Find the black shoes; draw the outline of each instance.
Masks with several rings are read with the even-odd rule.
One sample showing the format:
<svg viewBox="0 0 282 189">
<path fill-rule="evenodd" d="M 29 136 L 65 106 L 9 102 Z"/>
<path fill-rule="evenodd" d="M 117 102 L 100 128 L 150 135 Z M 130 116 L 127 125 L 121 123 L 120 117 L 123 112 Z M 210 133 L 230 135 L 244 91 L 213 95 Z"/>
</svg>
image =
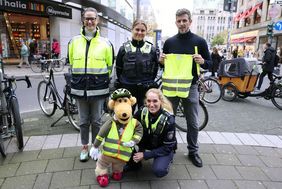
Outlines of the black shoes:
<svg viewBox="0 0 282 189">
<path fill-rule="evenodd" d="M 190 154 L 192 155 L 188 155 L 188 157 L 191 161 L 196 167 L 202 167 L 203 165 L 202 161 L 199 155 L 197 154 Z"/>
<path fill-rule="evenodd" d="M 127 172 L 136 171 L 140 170 L 142 167 L 142 163 L 140 162 L 137 163 L 129 162 L 124 166 L 123 171 L 123 172 Z"/>
</svg>

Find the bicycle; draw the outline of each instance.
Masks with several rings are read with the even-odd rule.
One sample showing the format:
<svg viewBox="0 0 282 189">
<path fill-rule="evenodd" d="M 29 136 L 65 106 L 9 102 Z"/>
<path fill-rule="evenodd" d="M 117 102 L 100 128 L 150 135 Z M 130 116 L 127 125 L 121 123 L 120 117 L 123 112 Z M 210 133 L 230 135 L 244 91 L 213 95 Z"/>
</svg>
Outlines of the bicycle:
<svg viewBox="0 0 282 189">
<path fill-rule="evenodd" d="M 199 131 L 203 130 L 207 125 L 209 117 L 207 109 L 201 98 L 199 98 L 199 111 L 198 116 L 199 114 Z M 175 116 L 180 117 L 184 117 L 184 110 L 181 99 L 180 98 L 179 104 L 176 111 Z M 161 78 L 162 72 L 164 70 L 159 70 L 159 71 L 155 80 L 155 82 L 157 85 L 160 90 L 162 87 L 162 82 Z M 177 127 L 180 131 L 187 132 L 187 129 L 186 124 L 182 125 L 175 123 L 176 129 Z"/>
<path fill-rule="evenodd" d="M 77 106 L 76 101 L 70 94 L 70 86 L 71 74 L 69 73 L 65 73 L 64 75 L 66 82 L 66 84 L 64 88 L 64 97 L 61 96 L 58 91 L 54 80 L 54 75 L 52 67 L 50 70 L 49 76 L 48 76 L 38 84 L 37 93 L 38 101 L 41 109 L 46 116 L 51 117 L 55 112 L 57 108 L 64 111 L 64 114 L 54 122 L 51 125 L 51 127 L 55 126 L 56 123 L 61 120 L 64 116 L 68 116 L 68 119 L 70 123 L 75 129 L 79 131 L 80 130 L 79 125 L 79 121 L 78 110 Z"/>
<path fill-rule="evenodd" d="M 30 66 L 32 71 L 36 73 L 39 73 L 47 71 L 47 73 L 50 69 L 54 69 L 54 71 L 59 72 L 61 72 L 64 68 L 65 63 L 64 60 L 66 58 L 54 59 L 45 59 L 40 55 L 34 55 L 34 60 L 31 61 Z"/>
<path fill-rule="evenodd" d="M 208 71 L 201 71 L 201 74 L 199 78 L 198 83 L 200 95 L 201 100 L 202 100 L 207 103 L 212 104 L 216 103 L 217 102 L 221 99 L 222 96 L 221 87 L 219 83 L 216 79 L 209 77 L 205 77 L 202 75 Z"/>
<path fill-rule="evenodd" d="M 273 81 L 271 81 L 269 87 L 267 88 L 263 91 L 259 93 L 245 92 L 240 92 L 234 84 L 232 83 L 231 82 L 224 85 L 223 84 L 222 91 L 223 95 L 222 98 L 227 101 L 233 101 L 237 96 L 240 98 L 255 97 L 260 98 L 258 97 L 262 97 L 267 100 L 271 100 L 274 106 L 281 110 L 282 110 L 282 76 L 281 76 L 274 74 L 273 75 Z"/>
<path fill-rule="evenodd" d="M 0 152 L 4 158 L 5 156 L 6 158 L 6 153 L 4 145 L 4 139 L 16 136 L 17 140 L 17 145 L 19 150 L 22 150 L 23 146 L 24 146 L 23 137 L 22 125 L 19 107 L 18 100 L 15 93 L 16 87 L 16 81 L 26 81 L 27 85 L 27 89 L 31 87 L 31 84 L 28 76 L 22 77 L 15 77 L 13 76 L 9 77 L 3 74 L 3 67 L 0 73 L 0 99 L 1 103 L 0 108 Z"/>
</svg>

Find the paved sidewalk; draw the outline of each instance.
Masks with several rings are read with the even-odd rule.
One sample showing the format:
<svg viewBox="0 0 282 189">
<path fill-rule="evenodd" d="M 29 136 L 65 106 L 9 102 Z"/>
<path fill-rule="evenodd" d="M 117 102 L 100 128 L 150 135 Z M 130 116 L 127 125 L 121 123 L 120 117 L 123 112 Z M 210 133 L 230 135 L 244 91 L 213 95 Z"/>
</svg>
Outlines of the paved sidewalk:
<svg viewBox="0 0 282 189">
<path fill-rule="evenodd" d="M 195 168 L 187 158 L 187 150 L 185 142 L 185 133 L 177 131 L 178 147 L 173 163 L 170 168 L 170 172 L 166 177 L 159 179 L 152 174 L 150 161 L 145 162 L 141 171 L 125 174 L 122 182 L 111 182 L 108 188 L 120 188 L 124 189 L 131 188 L 149 188 L 153 189 L 157 188 L 168 189 L 180 188 L 203 189 L 207 188 L 228 189 L 238 188 L 247 189 L 273 188 L 282 189 L 282 136 L 236 133 L 200 132 L 199 140 L 200 144 L 200 154 L 203 160 L 204 164 L 203 168 Z M 7 150 L 10 152 L 6 159 L 0 158 L 0 185 L 2 189 L 26 188 L 99 188 L 96 182 L 94 173 L 95 165 L 95 161 L 90 160 L 86 163 L 81 163 L 78 156 L 80 151 L 79 134 L 64 134 L 60 135 L 38 136 L 25 137 L 25 147 L 23 152 L 16 152 L 16 147 L 15 140 L 6 141 Z"/>
</svg>

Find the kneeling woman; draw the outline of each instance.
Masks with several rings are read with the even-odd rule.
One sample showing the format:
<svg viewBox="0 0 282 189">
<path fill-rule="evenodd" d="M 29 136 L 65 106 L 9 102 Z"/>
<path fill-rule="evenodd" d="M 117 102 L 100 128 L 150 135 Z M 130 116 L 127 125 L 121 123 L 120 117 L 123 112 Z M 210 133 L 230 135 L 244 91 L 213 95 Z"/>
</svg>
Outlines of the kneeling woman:
<svg viewBox="0 0 282 189">
<path fill-rule="evenodd" d="M 141 160 L 146 160 L 154 158 L 152 167 L 154 174 L 158 177 L 162 177 L 168 174 L 170 164 L 171 164 L 176 149 L 177 143 L 175 135 L 175 120 L 174 116 L 172 112 L 172 108 L 171 104 L 168 100 L 162 93 L 159 89 L 153 88 L 147 91 L 145 99 L 145 106 L 136 113 L 134 117 L 140 121 L 144 129 L 144 133 L 140 143 L 138 144 L 139 148 L 139 152 L 136 152 L 133 156 L 133 161 L 141 165 Z"/>
</svg>

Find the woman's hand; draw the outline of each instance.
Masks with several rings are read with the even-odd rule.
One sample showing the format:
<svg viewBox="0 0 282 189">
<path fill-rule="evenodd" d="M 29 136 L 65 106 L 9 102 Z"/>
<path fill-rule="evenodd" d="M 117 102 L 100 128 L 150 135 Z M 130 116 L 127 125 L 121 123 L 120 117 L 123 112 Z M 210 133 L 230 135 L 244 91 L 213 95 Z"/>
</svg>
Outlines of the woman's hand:
<svg viewBox="0 0 282 189">
<path fill-rule="evenodd" d="M 138 152 L 134 154 L 133 159 L 135 163 L 136 161 L 136 163 L 142 160 L 143 160 L 144 156 L 144 153 L 142 152 Z"/>
</svg>

